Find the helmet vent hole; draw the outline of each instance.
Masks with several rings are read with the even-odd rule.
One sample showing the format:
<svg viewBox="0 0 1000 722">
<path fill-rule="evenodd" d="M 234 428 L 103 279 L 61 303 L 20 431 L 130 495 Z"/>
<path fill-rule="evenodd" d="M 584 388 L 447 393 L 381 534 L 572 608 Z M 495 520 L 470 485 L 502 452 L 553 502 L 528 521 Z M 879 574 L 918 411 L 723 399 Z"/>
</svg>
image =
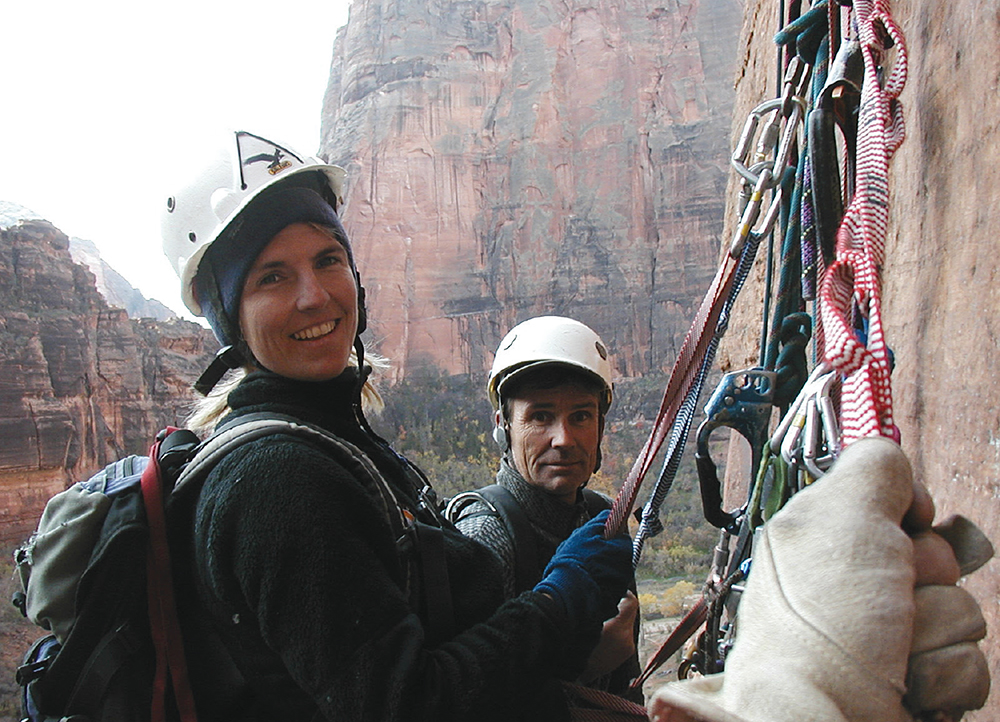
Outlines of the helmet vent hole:
<svg viewBox="0 0 1000 722">
<path fill-rule="evenodd" d="M 167 208 L 168 212 L 174 212 L 176 204 L 175 198 L 172 196 L 167 199 Z"/>
<path fill-rule="evenodd" d="M 197 235 L 193 232 L 189 232 L 188 237 L 188 238 L 190 242 L 195 243 L 197 239 Z"/>
</svg>

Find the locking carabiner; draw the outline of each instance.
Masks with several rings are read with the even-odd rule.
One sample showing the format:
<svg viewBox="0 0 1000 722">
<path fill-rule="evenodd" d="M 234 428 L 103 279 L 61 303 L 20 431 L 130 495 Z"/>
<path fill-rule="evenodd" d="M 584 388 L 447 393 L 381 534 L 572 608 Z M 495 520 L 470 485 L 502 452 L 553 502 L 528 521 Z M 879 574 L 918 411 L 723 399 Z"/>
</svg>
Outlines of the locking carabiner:
<svg viewBox="0 0 1000 722">
<path fill-rule="evenodd" d="M 699 426 L 695 456 L 705 518 L 713 525 L 734 534 L 738 532 L 739 520 L 747 504 L 733 512 L 725 512 L 722 507 L 722 492 L 716 466 L 711 457 L 708 444 L 712 431 L 723 426 L 728 427 L 740 434 L 749 442 L 753 451 L 752 460 L 754 471 L 760 463 L 762 447 L 766 443 L 777 373 L 758 368 L 754 368 L 726 374 L 705 406 L 706 420 Z"/>
</svg>

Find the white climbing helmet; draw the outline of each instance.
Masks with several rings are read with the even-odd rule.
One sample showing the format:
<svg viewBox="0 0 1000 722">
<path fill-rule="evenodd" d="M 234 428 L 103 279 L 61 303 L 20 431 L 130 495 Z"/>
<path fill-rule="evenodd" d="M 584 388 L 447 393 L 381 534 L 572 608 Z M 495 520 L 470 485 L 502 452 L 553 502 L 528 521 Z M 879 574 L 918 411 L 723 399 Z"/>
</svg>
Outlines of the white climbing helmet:
<svg viewBox="0 0 1000 722">
<path fill-rule="evenodd" d="M 323 175 L 339 206 L 343 201 L 342 190 L 345 171 L 313 157 L 303 156 L 277 143 L 244 131 L 236 131 L 208 166 L 187 186 L 167 200 L 161 223 L 163 250 L 181 281 L 182 298 L 186 307 L 197 316 L 203 313 L 193 291 L 193 283 L 200 262 L 207 249 L 246 205 L 264 190 L 297 175 L 307 172 L 318 172 Z"/>
<path fill-rule="evenodd" d="M 494 409 L 499 409 L 503 386 L 525 371 L 547 365 L 558 364 L 577 368 L 591 374 L 603 384 L 602 410 L 606 410 L 611 403 L 613 395 L 612 371 L 607 349 L 597 333 L 584 324 L 570 318 L 555 316 L 543 316 L 530 319 L 519 324 L 509 331 L 497 349 L 488 382 L 488 394 Z"/>
</svg>

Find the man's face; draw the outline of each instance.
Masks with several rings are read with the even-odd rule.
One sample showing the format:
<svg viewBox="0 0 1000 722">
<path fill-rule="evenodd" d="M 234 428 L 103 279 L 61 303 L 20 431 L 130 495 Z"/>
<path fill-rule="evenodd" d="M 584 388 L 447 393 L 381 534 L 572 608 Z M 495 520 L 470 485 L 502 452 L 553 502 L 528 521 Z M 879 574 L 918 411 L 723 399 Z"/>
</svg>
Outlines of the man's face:
<svg viewBox="0 0 1000 722">
<path fill-rule="evenodd" d="M 518 396 L 508 401 L 508 428 L 511 458 L 516 468 L 526 481 L 569 504 L 575 503 L 578 490 L 588 481 L 596 466 L 603 427 L 600 416 L 597 395 L 572 382 L 548 389 L 525 389 L 518 392 Z"/>
</svg>

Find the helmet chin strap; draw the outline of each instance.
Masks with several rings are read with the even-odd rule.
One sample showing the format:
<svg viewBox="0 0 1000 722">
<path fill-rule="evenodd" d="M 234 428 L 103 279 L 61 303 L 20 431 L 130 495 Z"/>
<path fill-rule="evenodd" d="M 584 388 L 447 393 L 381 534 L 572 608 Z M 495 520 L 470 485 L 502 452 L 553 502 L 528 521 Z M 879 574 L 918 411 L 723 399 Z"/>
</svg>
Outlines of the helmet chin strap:
<svg viewBox="0 0 1000 722">
<path fill-rule="evenodd" d="M 371 366 L 366 366 L 364 359 L 364 348 L 359 331 L 354 340 L 354 348 L 357 359 L 358 367 L 357 381 L 354 392 L 353 404 L 358 421 L 366 431 L 377 439 L 382 439 L 374 431 L 371 427 L 364 413 L 362 399 L 364 386 L 372 370 Z"/>
<path fill-rule="evenodd" d="M 601 468 L 602 462 L 602 449 L 603 435 L 605 428 L 605 415 L 603 412 L 599 414 L 599 434 L 597 446 L 595 466 L 591 474 L 591 476 L 597 472 Z M 587 482 L 585 482 L 584 487 L 589 481 L 589 477 Z"/>
<path fill-rule="evenodd" d="M 357 288 L 358 324 L 356 332 L 356 341 L 360 341 L 360 336 L 367 328 L 368 324 L 366 302 L 366 290 L 362 284 L 359 273 L 355 270 L 354 272 Z"/>
<path fill-rule="evenodd" d="M 494 426 L 492 434 L 494 440 L 501 452 L 502 456 L 506 457 L 510 449 L 510 442 L 509 427 L 505 416 L 505 412 L 502 400 L 499 406 L 494 413 Z"/>
<path fill-rule="evenodd" d="M 244 344 L 226 345 L 218 351 L 215 357 L 208 367 L 197 380 L 194 385 L 195 390 L 203 396 L 207 396 L 229 370 L 240 368 L 246 360 L 239 347 Z"/>
</svg>

